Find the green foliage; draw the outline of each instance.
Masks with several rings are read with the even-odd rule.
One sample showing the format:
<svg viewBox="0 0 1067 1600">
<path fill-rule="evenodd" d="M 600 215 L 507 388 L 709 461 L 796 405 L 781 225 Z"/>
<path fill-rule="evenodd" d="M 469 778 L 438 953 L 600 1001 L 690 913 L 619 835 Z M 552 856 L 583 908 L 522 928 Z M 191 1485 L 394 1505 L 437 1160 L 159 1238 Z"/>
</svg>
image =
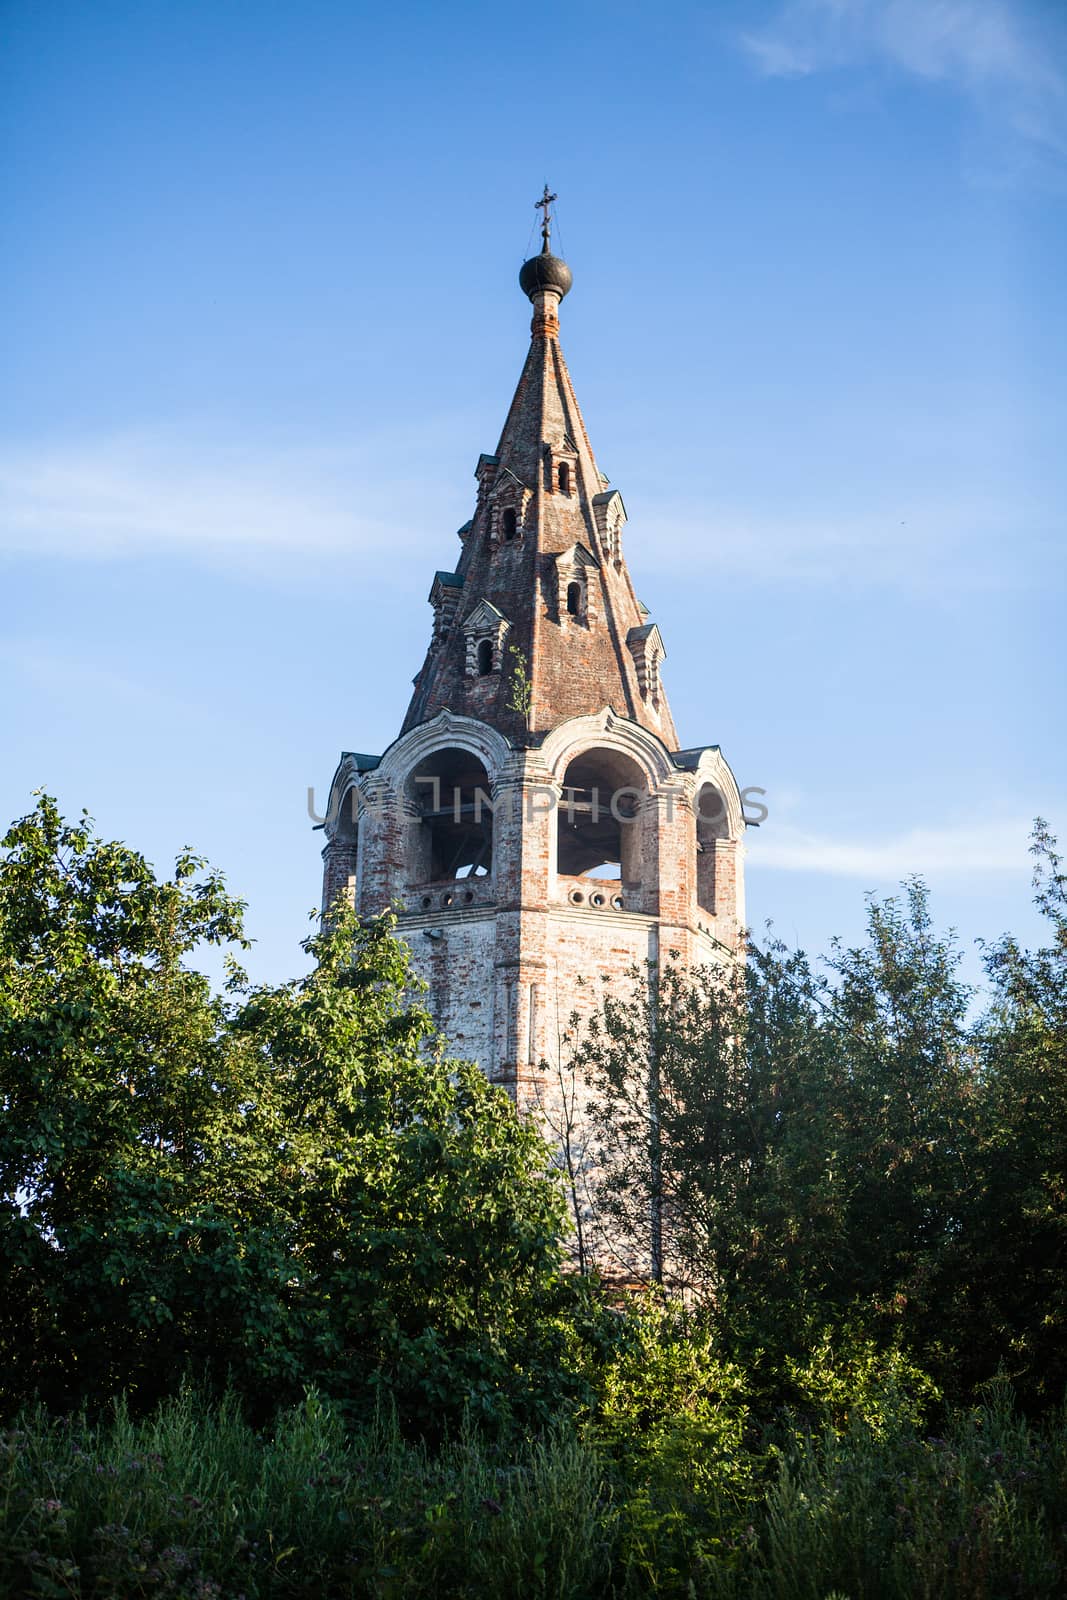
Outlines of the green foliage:
<svg viewBox="0 0 1067 1600">
<path fill-rule="evenodd" d="M 533 694 L 532 681 L 529 676 L 527 658 L 518 646 L 510 645 L 509 652 L 512 662 L 508 686 L 507 708 L 521 716 L 524 724 L 528 726 Z"/>
<path fill-rule="evenodd" d="M 1044 1436 L 1021 1422 L 1003 1388 L 986 1404 L 954 1417 L 945 1437 L 921 1439 L 899 1418 L 874 1432 L 857 1416 L 845 1429 L 795 1437 L 782 1452 L 765 1503 L 758 1573 L 751 1592 L 767 1600 L 823 1600 L 830 1591 L 882 1600 L 912 1600 L 916 1596 L 966 1597 L 975 1600 L 1011 1595 L 1035 1597 L 1060 1595 L 1067 1571 L 1061 1508 L 1067 1484 L 1067 1437 L 1061 1416 Z"/>
<path fill-rule="evenodd" d="M 745 1378 L 738 1368 L 716 1355 L 710 1330 L 680 1308 L 651 1296 L 630 1309 L 615 1350 L 604 1365 L 594 1417 L 596 1436 L 609 1445 L 644 1482 L 662 1477 L 673 1485 L 685 1482 L 694 1494 L 720 1493 L 741 1504 L 750 1492 L 750 1473 L 742 1454 L 747 1415 Z"/>
<path fill-rule="evenodd" d="M 230 1397 L 213 1407 L 188 1390 L 138 1418 L 121 1405 L 96 1423 L 29 1410 L 0 1440 L 0 1593 L 16 1595 L 185 1600 L 303 1600 L 347 1596 L 593 1600 L 654 1595 L 687 1600 L 826 1600 L 833 1594 L 876 1600 L 999 1600 L 1003 1596 L 1057 1597 L 1067 1579 L 1067 1433 L 1061 1417 L 1042 1430 L 1019 1419 L 1002 1387 L 985 1404 L 951 1418 L 944 1437 L 924 1438 L 899 1419 L 875 1432 L 856 1417 L 843 1429 L 788 1434 L 768 1453 L 759 1440 L 737 1439 L 754 1489 L 736 1503 L 721 1494 L 717 1472 L 679 1458 L 677 1481 L 664 1461 L 650 1485 L 645 1468 L 556 1424 L 538 1439 L 502 1447 L 469 1428 L 435 1454 L 406 1438 L 388 1410 L 355 1429 L 313 1392 L 257 1434 Z"/>
<path fill-rule="evenodd" d="M 206 1360 L 218 1342 L 239 1352 L 248 1317 L 271 1319 L 255 1301 L 257 1284 L 278 1276 L 271 1239 L 259 1238 L 250 1261 L 235 1235 L 238 1218 L 222 1197 L 240 1187 L 245 1165 L 230 1136 L 244 1088 L 226 1043 L 226 1005 L 186 963 L 202 943 L 242 945 L 241 906 L 188 851 L 179 858 L 171 879 L 160 881 L 135 851 L 94 838 L 88 818 L 70 826 L 45 796 L 34 813 L 13 826 L 4 841 L 0 870 L 0 1227 L 4 1291 L 0 1298 L 0 1339 L 8 1391 L 61 1395 L 90 1387 L 137 1386 L 181 1356 Z"/>
<path fill-rule="evenodd" d="M 435 1456 L 405 1439 L 388 1411 L 356 1432 L 314 1394 L 279 1416 L 271 1434 L 254 1434 L 231 1399 L 209 1408 L 187 1390 L 144 1419 L 134 1421 L 121 1404 L 105 1423 L 55 1422 L 38 1412 L 28 1414 L 0 1443 L 0 1589 L 4 1594 L 158 1596 L 184 1600 L 337 1595 L 596 1596 L 609 1572 L 612 1521 L 602 1502 L 602 1477 L 596 1458 L 562 1430 L 504 1457 L 469 1430 Z"/>
<path fill-rule="evenodd" d="M 900 1423 L 917 1430 L 941 1396 L 935 1384 L 900 1348 L 899 1339 L 888 1347 L 847 1324 L 834 1330 L 826 1329 L 813 1339 L 811 1350 L 801 1358 L 786 1357 L 785 1372 L 804 1415 L 838 1431 L 858 1421 L 878 1437 Z"/>
<path fill-rule="evenodd" d="M 605 987 L 604 1006 L 567 1061 L 566 1137 L 584 1141 L 559 1159 L 476 1067 L 444 1058 L 388 917 L 363 924 L 340 903 L 307 945 L 314 968 L 292 984 L 250 989 L 233 955 L 244 946 L 240 902 L 188 851 L 162 880 L 137 853 L 64 821 L 46 796 L 0 846 L 0 1362 L 8 1414 L 31 1404 L 0 1448 L 0 1592 L 80 1596 L 496 1595 L 754 1597 L 1051 1595 L 1064 1591 L 1067 1442 L 1056 1404 L 1067 1381 L 1067 884 L 1047 828 L 1035 832 L 1038 901 L 1053 927 L 1049 948 L 1026 952 L 1008 937 L 986 951 L 993 1003 L 975 1022 L 953 939 L 936 934 L 921 884 L 869 908 L 867 940 L 816 971 L 804 956 L 772 944 L 737 965 L 693 975 L 670 963 Z M 565 1190 L 583 1206 L 583 1266 L 611 1236 L 635 1241 L 662 1286 L 612 1308 L 595 1276 L 565 1271 Z M 220 997 L 195 967 L 205 943 L 228 947 L 229 985 Z M 1045 1428 L 1016 1415 L 1001 1370 Z"/>
<path fill-rule="evenodd" d="M 508 1098 L 469 1063 L 448 1061 L 432 1048 L 430 1016 L 406 999 L 407 953 L 392 937 L 389 918 L 366 927 L 340 907 L 310 947 L 318 962 L 309 978 L 253 996 L 235 1022 L 269 1074 L 270 1107 L 259 1107 L 259 1138 L 281 1153 L 285 1179 L 284 1203 L 293 1265 L 307 1291 L 298 1304 L 306 1376 L 359 1412 L 380 1388 L 402 1398 L 404 1415 L 430 1431 L 460 1409 L 501 1422 L 512 1409 L 542 1421 L 569 1390 L 554 1315 L 566 1302 L 567 1289 L 559 1274 L 563 1218 L 560 1191 L 548 1175 L 549 1153 L 533 1127 L 516 1117 Z M 353 1389 L 355 1373 L 361 1373 L 366 1393 Z"/>
<path fill-rule="evenodd" d="M 241 940 L 240 907 L 192 856 L 181 857 L 172 880 L 160 882 L 135 852 L 95 840 L 87 822 L 71 829 L 47 799 L 7 835 L 0 867 L 0 1086 L 5 1112 L 0 1144 L 3 1208 L 0 1248 L 9 1290 L 0 1306 L 0 1337 L 10 1396 L 42 1394 L 58 1403 L 128 1390 L 144 1403 L 174 1387 L 184 1369 L 279 1401 L 312 1381 L 360 1415 L 373 1410 L 379 1392 L 394 1395 L 406 1421 L 432 1431 L 465 1410 L 501 1426 L 514 1416 L 541 1420 L 583 1387 L 562 1359 L 574 1341 L 561 1318 L 571 1294 L 560 1274 L 562 1203 L 543 1141 L 473 1065 L 446 1061 L 434 1047 L 428 1013 L 410 997 L 406 950 L 392 938 L 390 918 L 365 925 L 341 907 L 308 947 L 317 964 L 308 976 L 277 988 L 247 991 L 235 971 L 230 997 L 220 1000 L 187 964 L 202 941 Z"/>
<path fill-rule="evenodd" d="M 825 1329 L 840 1343 L 861 1336 L 888 1366 L 909 1361 L 956 1401 L 1004 1368 L 1036 1403 L 1056 1402 L 1067 1380 L 1067 887 L 1047 833 L 1037 829 L 1038 901 L 1054 925 L 1052 948 L 1028 954 L 1007 939 L 988 954 L 996 998 L 989 1014 L 974 1022 L 954 939 L 934 931 L 924 886 L 907 884 L 903 897 L 869 903 L 867 941 L 853 950 L 835 946 L 825 972 L 777 944 L 749 948 L 746 963 L 692 973 L 669 961 L 607 986 L 599 1015 L 574 1035 L 571 1065 L 592 1087 L 592 1144 L 600 1161 L 584 1232 L 642 1240 L 654 1274 L 707 1309 L 723 1347 L 742 1363 L 763 1404 L 792 1399 L 789 1385 Z"/>
<path fill-rule="evenodd" d="M 1038 951 L 1025 951 L 1008 935 L 985 952 L 995 998 L 979 1032 L 982 1072 L 980 1140 L 974 1178 L 976 1233 L 974 1256 L 958 1285 L 955 1318 L 963 1348 L 978 1335 L 980 1341 L 967 1366 L 967 1377 L 986 1375 L 974 1358 L 993 1342 L 1003 1353 L 1003 1366 L 1038 1404 L 1056 1403 L 1067 1387 L 1067 934 L 1067 883 L 1048 826 L 1038 819 L 1033 840 L 1035 899 L 1049 926 L 1052 942 Z"/>
<path fill-rule="evenodd" d="M 619 1558 L 637 1592 L 685 1592 L 689 1576 L 700 1573 L 708 1579 L 737 1565 L 739 1529 L 744 1527 L 756 1493 L 760 1461 L 746 1444 L 752 1428 L 743 1373 L 716 1355 L 709 1329 L 678 1307 L 649 1296 L 632 1310 L 615 1353 L 605 1364 L 591 1437 L 608 1450 L 619 1485 Z"/>
</svg>

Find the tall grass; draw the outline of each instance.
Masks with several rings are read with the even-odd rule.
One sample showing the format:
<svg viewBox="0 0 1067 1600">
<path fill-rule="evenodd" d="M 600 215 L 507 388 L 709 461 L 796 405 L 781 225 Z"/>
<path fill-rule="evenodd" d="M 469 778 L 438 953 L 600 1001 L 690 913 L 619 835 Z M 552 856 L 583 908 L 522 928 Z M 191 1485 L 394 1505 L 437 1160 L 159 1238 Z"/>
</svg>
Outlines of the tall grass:
<svg viewBox="0 0 1067 1600">
<path fill-rule="evenodd" d="M 587 1444 L 565 1425 L 508 1453 L 468 1432 L 434 1455 L 403 1439 L 391 1417 L 355 1434 L 312 1396 L 265 1434 L 248 1427 L 234 1402 L 209 1407 L 187 1392 L 137 1421 L 121 1405 L 100 1424 L 30 1412 L 0 1440 L 0 1595 L 185 1600 L 324 1600 L 342 1596 L 571 1597 L 677 1595 L 688 1600 L 912 1600 L 1062 1595 L 1067 1589 L 1067 1446 L 1062 1417 L 1044 1430 L 1025 1423 L 1000 1389 L 981 1407 L 955 1418 L 945 1438 L 924 1439 L 904 1424 L 873 1430 L 861 1422 L 816 1433 L 788 1427 L 753 1454 L 753 1499 L 739 1504 L 709 1486 L 706 1504 L 694 1496 L 692 1471 L 674 1494 L 661 1466 L 643 1483 L 632 1462 Z"/>
<path fill-rule="evenodd" d="M 281 1417 L 272 1435 L 258 1435 L 244 1422 L 234 1401 L 210 1408 L 185 1392 L 145 1420 L 135 1422 L 121 1404 L 111 1420 L 95 1426 L 30 1412 L 0 1445 L 0 1593 L 115 1597 L 166 1596 L 213 1600 L 364 1595 L 592 1596 L 602 1594 L 611 1571 L 611 1516 L 598 1463 L 570 1432 L 553 1433 L 506 1459 L 470 1434 L 433 1456 L 403 1439 L 391 1418 L 353 1436 L 314 1398 Z"/>
<path fill-rule="evenodd" d="M 759 1580 L 751 1592 L 762 1600 L 825 1600 L 830 1591 L 885 1600 L 931 1600 L 935 1597 L 1055 1597 L 1067 1593 L 1067 1434 L 1062 1413 L 1043 1431 L 1033 1427 L 1015 1413 L 1007 1385 L 994 1385 L 986 1403 L 954 1417 L 947 1437 L 919 1438 L 910 1429 L 888 1427 L 879 1436 L 858 1422 L 837 1433 L 828 1429 L 819 1436 L 798 1434 L 780 1455 L 778 1470 L 766 1492 Z"/>
</svg>

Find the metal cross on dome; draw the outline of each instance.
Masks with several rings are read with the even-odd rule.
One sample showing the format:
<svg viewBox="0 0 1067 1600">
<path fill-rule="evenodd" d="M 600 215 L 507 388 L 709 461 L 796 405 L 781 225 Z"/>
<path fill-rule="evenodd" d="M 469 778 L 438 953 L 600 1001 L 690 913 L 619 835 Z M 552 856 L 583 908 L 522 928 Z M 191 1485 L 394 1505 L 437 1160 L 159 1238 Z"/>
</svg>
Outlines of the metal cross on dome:
<svg viewBox="0 0 1067 1600">
<path fill-rule="evenodd" d="M 544 250 L 547 254 L 549 248 L 550 228 L 552 220 L 549 207 L 559 197 L 555 194 L 550 192 L 546 182 L 542 198 L 535 202 L 535 209 L 543 209 L 542 234 Z"/>
</svg>

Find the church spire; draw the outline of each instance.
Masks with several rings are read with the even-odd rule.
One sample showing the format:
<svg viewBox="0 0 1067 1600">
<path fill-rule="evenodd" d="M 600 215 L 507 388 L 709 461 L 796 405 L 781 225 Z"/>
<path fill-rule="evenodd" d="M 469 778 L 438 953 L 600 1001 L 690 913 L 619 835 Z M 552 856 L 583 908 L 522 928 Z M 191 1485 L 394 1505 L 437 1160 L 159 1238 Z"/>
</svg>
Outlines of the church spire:
<svg viewBox="0 0 1067 1600">
<path fill-rule="evenodd" d="M 518 281 L 533 306 L 530 348 L 494 455 L 481 455 L 476 470 L 479 487 L 474 517 L 460 532 L 464 549 L 454 573 L 438 572 L 429 596 L 435 612 L 432 641 L 405 720 L 405 732 L 446 708 L 494 725 L 511 738 L 539 738 L 567 718 L 608 708 L 655 731 L 672 750 L 678 742 L 659 676 L 663 640 L 635 596 L 620 546 L 626 508 L 598 469 L 559 342 L 559 306 L 574 283 L 569 265 L 550 251 L 553 195 L 546 185 L 540 201 L 542 250 L 523 264 Z"/>
</svg>

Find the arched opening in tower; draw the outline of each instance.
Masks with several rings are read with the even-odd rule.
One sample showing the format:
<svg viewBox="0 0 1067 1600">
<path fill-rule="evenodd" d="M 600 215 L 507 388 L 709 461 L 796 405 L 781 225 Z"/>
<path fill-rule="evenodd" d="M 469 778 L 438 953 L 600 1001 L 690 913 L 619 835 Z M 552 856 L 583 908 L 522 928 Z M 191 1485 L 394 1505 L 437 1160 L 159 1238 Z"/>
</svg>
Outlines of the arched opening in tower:
<svg viewBox="0 0 1067 1600">
<path fill-rule="evenodd" d="M 420 812 L 412 832 L 409 878 L 413 884 L 487 877 L 492 870 L 493 820 L 489 777 L 483 764 L 469 752 L 456 748 L 445 748 L 424 759 L 412 772 L 407 783 L 408 796 Z"/>
<path fill-rule="evenodd" d="M 324 889 L 324 909 L 328 909 L 342 893 L 349 904 L 354 904 L 358 861 L 359 819 L 359 800 L 357 788 L 350 787 L 338 804 L 336 812 L 327 819 L 328 839 L 325 855 L 327 865 Z"/>
<path fill-rule="evenodd" d="M 705 783 L 696 795 L 697 876 L 697 901 L 699 906 L 712 915 L 716 915 L 716 841 L 729 839 L 729 826 L 726 805 L 722 794 L 714 784 Z"/>
<path fill-rule="evenodd" d="M 567 766 L 558 812 L 557 837 L 557 870 L 560 875 L 622 880 L 623 886 L 639 887 L 643 876 L 640 810 L 648 788 L 642 771 L 634 761 L 615 751 L 601 749 L 584 752 Z"/>
</svg>

